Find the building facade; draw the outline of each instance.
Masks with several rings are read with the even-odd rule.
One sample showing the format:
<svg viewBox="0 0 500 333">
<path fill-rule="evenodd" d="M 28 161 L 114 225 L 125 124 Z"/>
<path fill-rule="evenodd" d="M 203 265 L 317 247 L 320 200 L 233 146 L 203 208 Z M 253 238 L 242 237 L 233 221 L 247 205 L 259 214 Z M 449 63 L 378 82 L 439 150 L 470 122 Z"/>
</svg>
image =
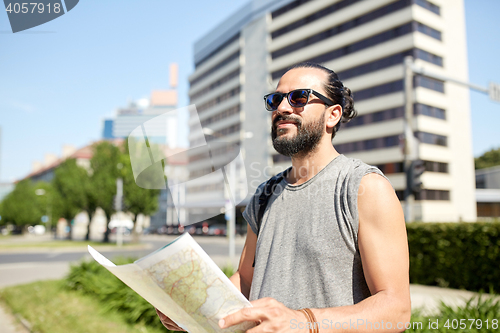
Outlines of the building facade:
<svg viewBox="0 0 500 333">
<path fill-rule="evenodd" d="M 500 219 L 500 166 L 493 167 L 475 170 L 476 184 L 476 190 L 477 212 L 479 219 L 491 219 L 493 218 Z"/>
<path fill-rule="evenodd" d="M 463 1 L 426 0 L 366 1 L 350 0 L 276 1 L 254 0 L 204 36 L 194 45 L 195 71 L 190 77 L 190 101 L 195 104 L 202 125 L 229 141 L 238 143 L 244 157 L 249 194 L 253 193 L 258 184 L 290 165 L 290 159 L 277 153 L 273 148 L 269 134 L 271 125 L 270 113 L 265 111 L 262 96 L 274 90 L 280 77 L 290 66 L 303 61 L 316 62 L 334 70 L 347 87 L 353 91 L 358 117 L 342 126 L 332 142 L 339 152 L 377 166 L 388 176 L 398 195 L 402 199 L 405 186 L 401 140 L 404 129 L 404 70 L 403 61 L 406 56 L 413 56 L 415 65 L 430 72 L 464 81 L 468 80 L 464 8 Z M 413 80 L 413 105 L 414 113 L 413 130 L 418 141 L 417 157 L 425 162 L 426 170 L 422 176 L 423 190 L 416 196 L 415 219 L 423 221 L 476 221 L 475 191 L 471 136 L 469 90 L 463 87 L 416 74 Z M 210 199 L 210 191 L 222 185 L 210 183 L 187 187 L 187 197 L 201 201 Z M 209 161 L 197 161 L 189 164 L 190 175 L 202 174 L 209 165 Z M 191 144 L 197 144 L 204 139 L 204 133 L 193 126 L 189 139 Z"/>
</svg>

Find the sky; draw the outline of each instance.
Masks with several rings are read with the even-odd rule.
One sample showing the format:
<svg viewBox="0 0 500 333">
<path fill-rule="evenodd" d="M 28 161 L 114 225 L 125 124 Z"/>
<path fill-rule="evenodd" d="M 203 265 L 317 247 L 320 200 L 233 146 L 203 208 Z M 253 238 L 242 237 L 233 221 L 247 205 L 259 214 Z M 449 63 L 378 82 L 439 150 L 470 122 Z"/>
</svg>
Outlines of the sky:
<svg viewBox="0 0 500 333">
<path fill-rule="evenodd" d="M 0 13 L 0 181 L 9 182 L 22 178 L 30 172 L 33 160 L 43 161 L 45 153 L 61 154 L 63 144 L 69 144 L 79 148 L 101 138 L 103 119 L 112 117 L 116 108 L 127 106 L 127 101 L 148 97 L 153 89 L 169 89 L 169 63 L 179 63 L 179 107 L 188 105 L 188 76 L 194 71 L 193 44 L 209 31 L 245 4 L 247 0 L 176 1 L 170 0 L 117 0 L 113 1 L 81 0 L 74 9 L 59 18 L 23 32 L 12 34 L 6 11 Z M 500 82 L 500 20 L 496 17 L 500 11 L 500 0 L 465 0 L 470 82 L 484 86 L 490 81 Z M 500 147 L 500 103 L 490 101 L 486 95 L 471 91 L 471 124 L 474 156 L 478 156 L 490 149 Z"/>
</svg>

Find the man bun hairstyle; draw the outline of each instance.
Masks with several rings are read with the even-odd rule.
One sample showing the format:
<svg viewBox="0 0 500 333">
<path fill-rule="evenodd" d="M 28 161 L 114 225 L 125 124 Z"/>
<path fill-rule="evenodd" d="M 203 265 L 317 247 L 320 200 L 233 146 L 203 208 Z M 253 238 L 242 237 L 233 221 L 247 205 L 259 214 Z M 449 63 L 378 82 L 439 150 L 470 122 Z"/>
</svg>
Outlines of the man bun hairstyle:
<svg viewBox="0 0 500 333">
<path fill-rule="evenodd" d="M 350 89 L 344 86 L 335 72 L 319 64 L 310 62 L 301 62 L 289 68 L 287 71 L 298 68 L 316 68 L 322 70 L 328 74 L 328 78 L 324 85 L 324 88 L 326 92 L 326 96 L 337 104 L 341 105 L 342 109 L 342 113 L 341 120 L 334 126 L 332 134 L 332 140 L 335 136 L 337 131 L 339 130 L 341 123 L 346 123 L 357 116 L 357 112 L 354 107 L 353 95 Z"/>
</svg>

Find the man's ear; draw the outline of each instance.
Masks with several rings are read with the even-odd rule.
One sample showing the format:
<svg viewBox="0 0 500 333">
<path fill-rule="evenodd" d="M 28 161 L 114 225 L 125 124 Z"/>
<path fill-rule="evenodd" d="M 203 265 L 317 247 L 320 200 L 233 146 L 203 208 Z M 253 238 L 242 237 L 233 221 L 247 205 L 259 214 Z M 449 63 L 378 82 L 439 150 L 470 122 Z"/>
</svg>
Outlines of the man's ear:
<svg viewBox="0 0 500 333">
<path fill-rule="evenodd" d="M 325 120 L 327 128 L 331 128 L 335 127 L 335 125 L 341 121 L 342 111 L 342 107 L 338 104 L 337 104 L 327 108 L 325 117 L 327 118 Z"/>
</svg>

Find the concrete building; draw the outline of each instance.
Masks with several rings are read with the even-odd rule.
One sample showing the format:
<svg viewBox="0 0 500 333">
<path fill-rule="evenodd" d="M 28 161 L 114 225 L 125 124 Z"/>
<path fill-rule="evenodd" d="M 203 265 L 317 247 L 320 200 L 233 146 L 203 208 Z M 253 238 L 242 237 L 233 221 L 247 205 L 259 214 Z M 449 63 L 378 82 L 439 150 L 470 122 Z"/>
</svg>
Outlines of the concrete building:
<svg viewBox="0 0 500 333">
<path fill-rule="evenodd" d="M 480 169 L 475 171 L 476 183 L 476 198 L 478 219 L 483 219 L 500 218 L 500 166 L 490 167 L 491 168 Z"/>
<path fill-rule="evenodd" d="M 170 69 L 170 90 L 153 90 L 149 99 L 145 98 L 134 101 L 130 101 L 126 107 L 117 109 L 114 119 L 104 119 L 103 124 L 102 135 L 103 139 L 123 138 L 127 138 L 134 129 L 144 123 L 160 115 L 165 115 L 167 123 L 167 132 L 165 132 L 164 123 L 157 123 L 156 134 L 150 135 L 150 140 L 160 144 L 165 144 L 172 148 L 178 147 L 178 133 L 179 123 L 178 116 L 176 111 L 178 103 L 178 94 L 176 89 L 178 84 L 178 69 L 177 64 L 171 64 Z"/>
<path fill-rule="evenodd" d="M 264 108 L 262 96 L 274 90 L 280 77 L 291 65 L 303 61 L 318 62 L 337 72 L 341 80 L 353 91 L 358 118 L 341 128 L 333 143 L 339 152 L 379 167 L 389 178 L 401 199 L 405 186 L 400 139 L 403 132 L 404 103 L 403 58 L 409 55 L 414 57 L 416 65 L 434 73 L 464 81 L 468 80 L 464 8 L 463 1 L 426 0 L 368 1 L 346 0 L 281 1 L 253 0 L 200 39 L 194 46 L 195 71 L 189 78 L 191 103 L 196 105 L 201 124 L 228 140 L 239 144 L 244 157 L 250 196 L 259 183 L 290 165 L 290 159 L 274 151 L 269 134 L 271 124 L 270 115 Z M 477 216 L 474 194 L 474 173 L 471 141 L 469 92 L 467 88 L 422 76 L 414 76 L 414 135 L 419 139 L 418 158 L 425 161 L 426 171 L 422 176 L 424 190 L 416 197 L 415 219 L 423 221 L 475 221 Z M 222 184 L 194 184 L 187 188 L 187 196 L 201 201 L 210 199 L 210 191 Z M 204 140 L 203 133 L 191 121 L 190 144 L 195 145 Z M 189 165 L 191 175 L 206 172 L 210 161 L 197 161 Z"/>
</svg>

